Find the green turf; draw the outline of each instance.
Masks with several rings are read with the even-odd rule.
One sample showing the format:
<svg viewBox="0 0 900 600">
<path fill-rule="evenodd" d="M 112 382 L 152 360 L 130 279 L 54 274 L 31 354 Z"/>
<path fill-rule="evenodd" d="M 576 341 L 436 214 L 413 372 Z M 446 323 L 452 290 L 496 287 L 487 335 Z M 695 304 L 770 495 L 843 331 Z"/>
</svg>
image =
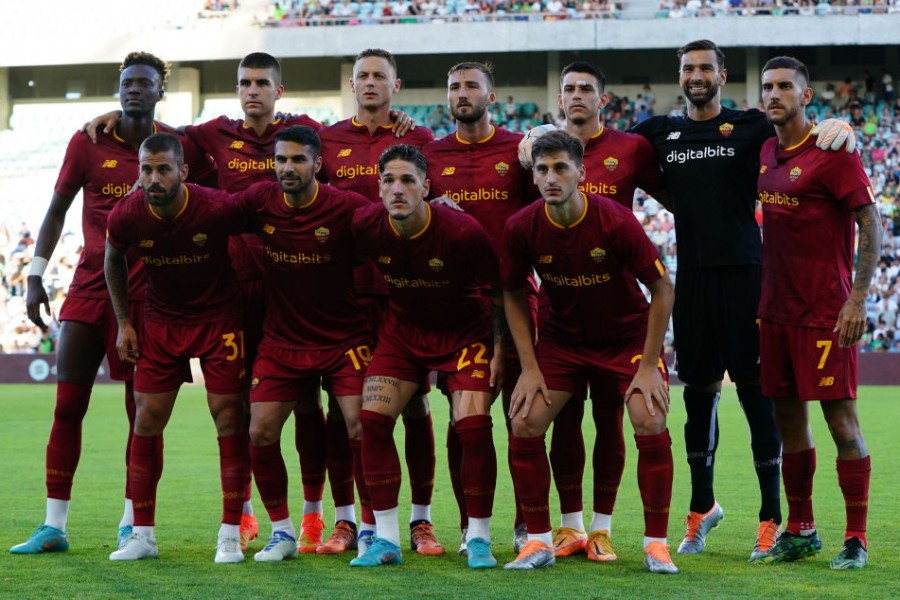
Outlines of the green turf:
<svg viewBox="0 0 900 600">
<path fill-rule="evenodd" d="M 635 482 L 635 450 L 629 439 L 627 466 L 613 524 L 613 539 L 620 561 L 601 566 L 577 557 L 561 560 L 553 570 L 530 573 L 470 571 L 456 554 L 458 516 L 446 472 L 443 443 L 447 412 L 445 400 L 432 397 L 438 452 L 433 514 L 438 536 L 451 552 L 435 559 L 404 552 L 404 566 L 360 570 L 347 567 L 350 556 L 306 556 L 280 564 L 255 564 L 251 556 L 263 543 L 253 541 L 246 564 L 217 566 L 212 561 L 220 513 L 217 452 L 213 427 L 200 389 L 185 387 L 166 434 L 165 468 L 159 491 L 156 532 L 160 559 L 126 564 L 107 561 L 122 508 L 125 419 L 119 386 L 98 386 L 84 426 L 84 441 L 69 520 L 70 552 L 60 555 L 12 556 L 5 549 L 24 540 L 44 516 L 43 457 L 54 406 L 52 386 L 0 386 L 0 491 L 0 598 L 268 598 L 343 597 L 644 598 L 900 598 L 900 570 L 897 492 L 900 488 L 900 439 L 895 434 L 899 387 L 861 389 L 860 417 L 873 459 L 869 527 L 871 567 L 861 572 L 829 572 L 827 561 L 841 549 L 844 516 L 833 463 L 835 453 L 817 408 L 813 409 L 814 432 L 819 444 L 815 499 L 817 522 L 825 546 L 819 559 L 790 565 L 768 566 L 745 564 L 756 534 L 758 493 L 750 459 L 747 429 L 732 389 L 727 390 L 719 412 L 722 435 L 718 453 L 717 496 L 727 515 L 721 526 L 709 535 L 707 550 L 700 556 L 674 558 L 682 573 L 677 576 L 653 576 L 642 571 L 640 501 Z M 684 413 L 677 388 L 670 421 L 676 470 L 670 537 L 674 551 L 682 535 L 688 496 L 688 476 L 681 437 Z M 505 433 L 501 425 L 494 432 L 501 462 L 492 534 L 498 562 L 511 561 L 512 494 L 505 464 Z M 295 524 L 299 524 L 301 501 L 296 453 L 286 446 Z M 255 501 L 264 536 L 270 529 L 257 497 Z M 326 490 L 326 522 L 333 517 Z M 408 496 L 401 491 L 401 520 Z M 593 443 L 592 427 L 586 423 L 588 443 Z M 495 423 L 502 423 L 499 408 L 495 407 Z"/>
</svg>

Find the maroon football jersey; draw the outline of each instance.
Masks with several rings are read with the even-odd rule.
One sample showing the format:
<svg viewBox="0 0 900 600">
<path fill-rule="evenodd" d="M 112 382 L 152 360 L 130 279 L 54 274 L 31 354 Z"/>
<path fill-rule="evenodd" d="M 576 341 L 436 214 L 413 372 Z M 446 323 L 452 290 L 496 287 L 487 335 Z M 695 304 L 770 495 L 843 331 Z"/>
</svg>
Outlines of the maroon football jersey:
<svg viewBox="0 0 900 600">
<path fill-rule="evenodd" d="M 264 343 L 295 349 L 315 349 L 330 348 L 364 336 L 369 328 L 356 304 L 353 289 L 353 271 L 355 264 L 354 240 L 349 226 L 357 208 L 369 204 L 368 200 L 353 192 L 343 191 L 326 184 L 318 184 L 315 198 L 307 205 L 297 208 L 288 205 L 279 183 L 254 184 L 238 197 L 238 203 L 247 212 L 252 228 L 261 239 L 264 252 L 266 309 L 263 323 Z"/>
<path fill-rule="evenodd" d="M 149 276 L 145 305 L 145 320 L 171 323 L 224 321 L 240 318 L 242 307 L 237 282 L 228 257 L 228 237 L 243 230 L 244 215 L 232 196 L 224 192 L 184 183 L 187 197 L 183 210 L 173 219 L 162 219 L 153 212 L 142 189 L 130 195 L 113 209 L 109 216 L 107 240 L 118 250 L 135 249 Z"/>
<path fill-rule="evenodd" d="M 505 129 L 492 127 L 492 134 L 483 140 L 473 143 L 463 142 L 455 132 L 422 148 L 428 161 L 427 176 L 431 182 L 431 197 L 447 196 L 452 199 L 468 214 L 472 215 L 485 229 L 494 241 L 496 249 L 500 252 L 506 220 L 517 211 L 540 196 L 532 181 L 531 172 L 522 168 L 518 160 L 518 145 L 523 136 Z"/>
<path fill-rule="evenodd" d="M 274 169 L 275 136 L 284 128 L 292 126 L 308 126 L 318 131 L 322 125 L 306 115 L 292 116 L 287 120 L 278 119 L 269 125 L 263 135 L 259 135 L 241 119 L 236 120 L 222 116 L 199 125 L 185 127 L 185 134 L 189 141 L 214 158 L 217 168 L 219 189 L 234 193 L 242 191 L 254 183 L 275 180 Z M 234 238 L 230 243 L 229 250 L 238 278 L 243 281 L 261 278 L 263 270 L 262 249 L 256 236 L 252 234 L 244 234 Z"/>
<path fill-rule="evenodd" d="M 390 328 L 401 338 L 403 331 L 436 332 L 435 343 L 444 344 L 443 348 L 430 348 L 435 355 L 454 352 L 471 343 L 489 338 L 492 334 L 491 314 L 483 286 L 499 280 L 499 266 L 492 244 L 485 230 L 470 216 L 443 206 L 427 206 L 430 220 L 423 231 L 409 239 L 402 238 L 395 230 L 386 211 L 382 206 L 371 204 L 358 210 L 352 225 L 359 253 L 374 260 L 389 289 L 390 301 L 383 328 Z"/>
<path fill-rule="evenodd" d="M 874 202 L 870 184 L 858 154 L 822 151 L 815 147 L 815 138 L 810 136 L 802 143 L 789 149 L 779 147 L 777 138 L 768 139 L 761 148 L 758 196 L 763 208 L 763 257 L 762 286 L 759 314 L 762 318 L 788 325 L 811 327 L 833 328 L 840 310 L 850 293 L 854 250 L 854 219 L 851 211 Z"/>
<path fill-rule="evenodd" d="M 646 284 L 654 282 L 665 273 L 655 248 L 631 211 L 603 196 L 585 195 L 585 209 L 582 217 L 569 227 L 563 227 L 550 218 L 544 201 L 537 202 L 512 217 L 507 225 L 503 282 L 504 290 L 515 291 L 524 288 L 532 267 L 537 272 L 551 305 L 550 313 L 540 335 L 567 344 L 598 346 L 645 338 L 649 305 L 638 285 L 638 280 Z"/>
<path fill-rule="evenodd" d="M 586 180 L 579 185 L 579 189 L 585 193 L 601 195 L 611 198 L 630 210 L 632 209 L 635 189 L 639 187 L 651 195 L 664 189 L 663 175 L 658 165 L 655 151 L 649 141 L 641 135 L 604 128 L 600 132 L 589 140 L 585 146 L 583 163 L 586 171 Z"/>
</svg>

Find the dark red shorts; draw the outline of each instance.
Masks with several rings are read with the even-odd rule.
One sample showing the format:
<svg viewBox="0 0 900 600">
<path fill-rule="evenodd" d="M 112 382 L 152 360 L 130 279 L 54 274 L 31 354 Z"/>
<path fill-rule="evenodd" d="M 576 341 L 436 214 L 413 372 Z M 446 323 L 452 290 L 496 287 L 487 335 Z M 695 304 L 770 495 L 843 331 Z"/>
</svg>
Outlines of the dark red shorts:
<svg viewBox="0 0 900 600">
<path fill-rule="evenodd" d="M 435 371 L 444 376 L 448 392 L 467 391 L 491 392 L 489 364 L 493 354 L 493 343 L 490 338 L 470 344 L 444 356 L 423 357 L 414 355 L 403 339 L 383 330 L 366 376 L 384 376 L 418 383 L 426 390 L 429 371 Z"/>
<path fill-rule="evenodd" d="M 760 323 L 760 374 L 763 393 L 771 398 L 797 398 L 803 401 L 856 398 L 857 378 L 857 347 L 840 348 L 838 334 L 828 329 L 789 326 L 762 319 Z"/>
<path fill-rule="evenodd" d="M 135 373 L 134 386 L 136 391 L 147 393 L 163 393 L 176 389 L 184 382 L 192 381 L 189 362 L 191 358 L 199 358 L 207 392 L 219 394 L 237 393 L 242 390 L 245 378 L 244 335 L 239 320 L 196 324 L 175 324 L 145 321 L 139 339 L 140 355 Z"/>
<path fill-rule="evenodd" d="M 107 358 L 110 370 L 110 377 L 115 380 L 126 381 L 132 380 L 134 373 L 134 368 L 131 364 L 122 362 L 119 358 L 116 346 L 116 340 L 118 331 L 117 320 L 110 299 L 87 298 L 74 296 L 68 296 L 62 306 L 59 317 L 60 321 L 71 321 L 83 323 L 97 329 L 105 344 Z M 129 317 L 136 331 L 140 333 L 143 317 L 143 301 L 131 301 L 129 305 Z"/>
<path fill-rule="evenodd" d="M 249 366 L 254 365 L 257 354 L 263 335 L 263 322 L 265 311 L 265 299 L 263 283 L 261 279 L 240 281 L 244 310 L 245 364 Z"/>
<path fill-rule="evenodd" d="M 581 346 L 564 345 L 543 337 L 539 342 L 536 349 L 537 360 L 548 389 L 569 392 L 578 397 L 582 396 L 586 385 L 590 386 L 592 393 L 592 400 L 620 402 L 637 372 L 643 349 L 643 340 L 638 340 L 601 348 Z M 664 381 L 668 382 L 668 371 L 661 353 L 658 365 Z M 614 389 L 618 396 L 611 395 Z"/>
<path fill-rule="evenodd" d="M 253 369 L 253 378 L 250 390 L 250 403 L 297 401 L 311 382 L 316 383 L 321 376 L 323 386 L 337 396 L 361 396 L 366 369 L 372 358 L 372 343 L 363 342 L 355 346 L 311 351 L 307 350 L 294 350 L 262 344 Z"/>
</svg>

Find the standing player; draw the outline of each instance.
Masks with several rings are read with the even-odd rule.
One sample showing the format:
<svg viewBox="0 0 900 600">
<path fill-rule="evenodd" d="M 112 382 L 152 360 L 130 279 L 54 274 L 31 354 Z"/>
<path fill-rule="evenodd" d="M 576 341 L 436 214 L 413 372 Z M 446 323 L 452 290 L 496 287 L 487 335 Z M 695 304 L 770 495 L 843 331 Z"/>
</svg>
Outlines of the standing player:
<svg viewBox="0 0 900 600">
<path fill-rule="evenodd" d="M 365 317 L 358 309 L 353 291 L 354 244 L 349 225 L 356 209 L 370 202 L 356 193 L 337 190 L 314 179 L 321 165 L 319 136 L 309 127 L 290 127 L 276 134 L 274 166 L 279 183 L 254 184 L 239 198 L 264 246 L 266 311 L 263 323 L 263 333 L 251 388 L 251 459 L 261 498 L 271 518 L 273 532 L 266 547 L 255 556 L 257 561 L 279 561 L 297 554 L 296 534 L 288 510 L 288 477 L 281 451 L 280 435 L 284 425 L 299 399 L 317 391 L 320 376 L 335 396 L 358 449 L 359 421 L 364 371 L 371 356 L 371 337 Z M 318 553 L 338 553 L 356 544 L 356 526 L 351 502 L 349 518 L 340 519 L 329 542 L 318 547 Z M 356 472 L 361 473 L 361 457 L 355 452 Z M 365 486 L 361 476 L 357 485 Z"/>
<path fill-rule="evenodd" d="M 378 160 L 384 150 L 400 142 L 420 147 L 434 139 L 429 128 L 416 128 L 398 139 L 392 130 L 392 98 L 401 85 L 394 56 L 384 49 L 367 49 L 357 54 L 350 83 L 357 105 L 357 115 L 321 130 L 323 166 L 319 177 L 338 188 L 355 192 L 374 202 L 378 202 L 379 190 Z M 402 413 L 406 434 L 406 458 L 411 490 L 410 538 L 412 549 L 424 555 L 441 555 L 445 551 L 434 535 L 430 513 L 435 464 L 433 428 L 426 395 L 416 396 Z M 348 441 L 347 428 L 341 420 L 342 412 L 331 401 L 327 420 L 328 470 L 335 506 L 336 533 L 342 520 L 355 523 L 351 445 L 353 453 L 359 453 L 359 440 Z M 372 263 L 357 266 L 355 281 L 357 300 L 376 334 L 386 308 L 388 288 Z M 368 497 L 361 497 L 362 524 L 359 530 L 364 549 L 374 530 L 374 519 Z M 335 548 L 341 538 L 329 539 L 328 544 Z"/>
<path fill-rule="evenodd" d="M 817 458 L 809 424 L 809 401 L 818 400 L 837 449 L 836 469 L 845 504 L 847 521 L 843 549 L 831 562 L 831 569 L 856 569 L 867 565 L 866 527 L 871 460 L 860 427 L 856 405 L 857 361 L 855 344 L 866 329 L 865 299 L 879 256 L 881 220 L 868 179 L 858 154 L 823 152 L 814 146 L 805 110 L 813 95 L 806 66 L 792 57 L 771 58 L 762 69 L 762 97 L 767 119 L 775 126 L 777 136 L 763 144 L 758 188 L 764 216 L 763 275 L 760 306 L 761 370 L 763 390 L 774 399 L 776 420 L 784 440 L 783 479 L 789 508 L 786 532 L 762 558 L 762 562 L 788 562 L 816 555 L 822 548 L 813 517 L 812 490 Z M 858 260 L 853 284 L 854 219 L 859 228 Z"/>
<path fill-rule="evenodd" d="M 490 568 L 497 565 L 491 553 L 489 526 L 496 480 L 496 457 L 491 431 L 492 388 L 499 374 L 497 360 L 492 360 L 495 339 L 505 336 L 505 323 L 497 296 L 494 300 L 494 337 L 491 330 L 491 313 L 483 290 L 496 282 L 499 275 L 496 255 L 486 232 L 474 219 L 453 209 L 423 202 L 429 191 L 426 159 L 419 149 L 406 145 L 389 147 L 379 160 L 383 206 L 369 206 L 358 211 L 352 225 L 360 254 L 373 258 L 390 288 L 390 302 L 379 337 L 377 349 L 367 372 L 361 417 L 363 432 L 363 468 L 376 522 L 377 536 L 364 554 L 351 562 L 351 566 L 374 566 L 401 562 L 397 502 L 401 471 L 393 437 L 394 421 L 433 369 L 444 375 L 452 401 L 454 423 L 462 446 L 462 482 L 468 510 L 468 563 L 471 568 Z"/>
<path fill-rule="evenodd" d="M 534 179 L 544 200 L 521 211 L 507 223 L 503 284 L 505 306 L 523 370 L 514 392 L 510 412 L 513 430 L 510 440 L 514 479 L 522 503 L 528 531 L 528 543 L 506 569 L 535 569 L 555 565 L 549 510 L 550 475 L 543 435 L 562 406 L 599 376 L 615 380 L 629 410 L 638 449 L 638 483 L 645 509 L 644 565 L 653 573 L 678 573 L 668 553 L 666 538 L 673 473 L 671 443 L 666 424 L 669 401 L 666 371 L 660 355 L 673 301 L 672 285 L 651 242 L 631 212 L 605 197 L 585 194 L 577 188 L 584 178 L 583 148 L 577 139 L 563 132 L 549 132 L 533 144 Z M 536 269 L 551 303 L 536 348 L 523 290 L 530 270 Z M 638 279 L 650 289 L 649 307 L 638 285 Z"/>
<path fill-rule="evenodd" d="M 539 195 L 530 183 L 528 173 L 516 159 L 518 144 L 522 136 L 491 124 L 487 107 L 495 102 L 493 71 L 490 65 L 476 62 L 462 62 L 451 67 L 448 74 L 448 107 L 457 124 L 457 132 L 424 146 L 423 151 L 428 161 L 428 177 L 431 187 L 431 196 L 448 196 L 479 222 L 489 234 L 497 252 L 501 247 L 506 219 Z M 466 553 L 466 538 L 472 535 L 465 530 L 468 519 L 467 504 L 461 481 L 462 446 L 452 419 L 447 432 L 448 459 L 453 487 L 459 509 L 462 534 L 460 553 Z M 518 359 L 514 355 L 506 357 L 506 375 L 503 396 L 506 408 L 518 370 Z M 518 547 L 524 544 L 524 519 L 516 502 L 514 545 Z"/>
<path fill-rule="evenodd" d="M 100 136 L 95 146 L 84 133 L 77 133 L 70 141 L 50 205 L 39 234 L 28 280 L 27 306 L 30 319 L 41 328 L 45 328 L 41 307 L 49 313 L 49 302 L 42 281 L 44 271 L 60 237 L 66 214 L 80 188 L 84 190 L 83 219 L 84 248 L 60 316 L 61 324 L 57 357 L 58 378 L 56 407 L 46 454 L 47 508 L 44 522 L 27 541 L 12 548 L 11 553 L 22 554 L 66 551 L 69 545 L 66 526 L 73 480 L 81 452 L 81 424 L 87 410 L 94 381 L 104 355 L 108 358 L 111 377 L 125 382 L 125 403 L 130 425 L 125 463 L 133 439 L 134 403 L 131 366 L 121 362 L 115 349 L 115 319 L 103 274 L 103 261 L 107 216 L 117 202 L 131 190 L 137 168 L 137 149 L 145 138 L 164 126 L 153 121 L 156 103 L 162 98 L 170 66 L 150 53 L 134 52 L 126 56 L 120 68 L 120 97 L 123 118 L 115 129 Z M 134 301 L 134 323 L 140 323 L 140 308 L 146 277 L 140 262 L 133 261 L 129 297 Z M 126 482 L 125 511 L 119 526 L 119 544 L 130 534 L 133 519 L 131 490 Z"/>
<path fill-rule="evenodd" d="M 110 555 L 110 561 L 137 560 L 158 555 L 154 531 L 156 491 L 163 467 L 163 431 L 170 417 L 181 383 L 190 380 L 189 359 L 199 357 L 205 378 L 209 408 L 218 434 L 223 512 L 215 563 L 243 562 L 239 536 L 243 490 L 248 462 L 241 392 L 245 375 L 240 297 L 227 252 L 228 237 L 243 228 L 243 217 L 238 206 L 224 193 L 184 183 L 187 172 L 180 141 L 170 134 L 155 134 L 144 140 L 139 152 L 141 189 L 118 204 L 109 215 L 105 265 L 106 279 L 118 323 L 117 347 L 121 360 L 135 364 L 136 414 L 128 474 L 134 501 L 134 530 L 121 547 Z M 129 317 L 127 250 L 135 251 L 149 274 L 140 339 Z"/>
</svg>

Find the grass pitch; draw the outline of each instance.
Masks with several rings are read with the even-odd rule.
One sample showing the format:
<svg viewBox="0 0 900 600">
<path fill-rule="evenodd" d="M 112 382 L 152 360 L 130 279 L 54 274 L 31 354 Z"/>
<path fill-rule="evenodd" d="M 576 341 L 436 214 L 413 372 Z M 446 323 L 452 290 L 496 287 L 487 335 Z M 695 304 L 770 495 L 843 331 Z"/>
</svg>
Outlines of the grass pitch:
<svg viewBox="0 0 900 600">
<path fill-rule="evenodd" d="M 108 561 L 123 505 L 125 421 L 121 386 L 97 385 L 84 427 L 82 452 L 68 524 L 71 548 L 65 555 L 13 556 L 6 549 L 24 540 L 44 516 L 44 454 L 54 406 L 54 387 L 0 385 L 0 453 L 4 458 L 0 470 L 0 598 L 349 598 L 429 598 L 434 597 L 553 598 L 900 598 L 900 531 L 897 494 L 900 489 L 900 438 L 896 435 L 899 387 L 861 388 L 860 416 L 873 461 L 869 521 L 870 567 L 860 572 L 830 572 L 827 561 L 841 549 L 845 515 L 834 468 L 835 451 L 818 409 L 811 410 L 818 455 L 815 495 L 817 524 L 825 546 L 819 559 L 780 566 L 747 565 L 757 526 L 758 492 L 750 457 L 748 431 L 732 387 L 726 391 L 719 410 L 721 435 L 717 459 L 716 491 L 727 517 L 709 536 L 705 553 L 685 558 L 674 553 L 683 533 L 682 519 L 687 510 L 690 477 L 683 456 L 682 426 L 685 418 L 680 390 L 676 388 L 669 423 L 674 443 L 675 481 L 669 536 L 675 562 L 682 571 L 678 576 L 649 575 L 642 569 L 642 520 L 635 473 L 636 450 L 627 434 L 628 461 L 613 521 L 613 541 L 620 560 L 605 566 L 587 562 L 582 556 L 563 559 L 552 569 L 536 572 L 470 571 L 456 554 L 458 517 L 447 474 L 444 441 L 447 418 L 446 400 L 431 396 L 438 451 L 433 516 L 437 534 L 449 551 L 443 558 L 420 557 L 407 549 L 402 566 L 352 570 L 346 565 L 351 556 L 305 556 L 279 564 L 256 564 L 251 557 L 265 542 L 253 541 L 244 565 L 215 565 L 212 560 L 220 515 L 217 445 L 201 388 L 184 387 L 165 436 L 165 466 L 159 489 L 156 532 L 160 558 L 131 564 Z M 500 564 L 511 560 L 512 490 L 505 459 L 506 437 L 499 405 L 494 407 L 495 437 L 500 463 L 492 532 L 494 551 Z M 295 525 L 299 526 L 302 498 L 292 434 L 284 435 Z M 256 495 L 254 501 L 263 538 L 269 534 L 268 520 Z M 325 487 L 326 524 L 333 518 L 329 489 Z M 588 444 L 593 444 L 593 427 L 587 418 L 584 425 Z M 408 490 L 401 490 L 401 520 L 408 505 Z M 588 483 L 585 500 L 587 521 L 591 504 Z"/>
</svg>

